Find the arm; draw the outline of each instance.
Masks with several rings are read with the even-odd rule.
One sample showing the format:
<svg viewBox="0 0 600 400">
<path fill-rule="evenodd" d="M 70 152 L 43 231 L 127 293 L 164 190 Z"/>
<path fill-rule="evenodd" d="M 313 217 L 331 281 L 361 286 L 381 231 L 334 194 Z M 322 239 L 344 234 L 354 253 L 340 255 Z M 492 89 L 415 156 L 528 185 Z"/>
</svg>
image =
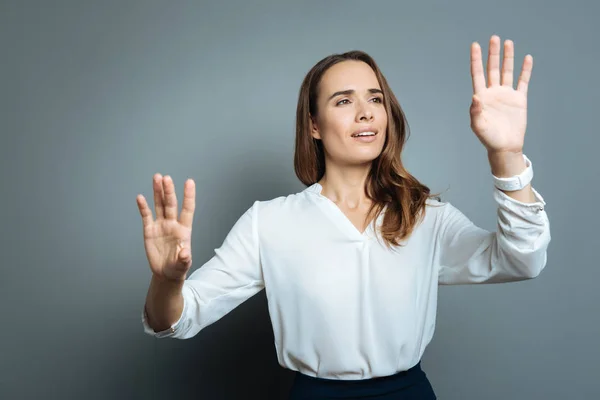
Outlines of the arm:
<svg viewBox="0 0 600 400">
<path fill-rule="evenodd" d="M 494 198 L 498 205 L 498 220 L 496 232 L 489 232 L 476 226 L 458 210 L 450 204 L 446 204 L 442 213 L 438 239 L 439 283 L 446 284 L 507 282 L 537 277 L 548 260 L 546 251 L 551 238 L 548 218 L 544 210 L 545 200 L 528 184 L 522 190 L 506 193 L 494 188 Z M 471 43 L 471 71 L 473 87 L 472 103 L 470 108 L 471 128 L 488 152 L 488 157 L 493 174 L 498 177 L 514 176 L 525 169 L 522 153 L 527 122 L 527 94 L 533 63 L 531 55 L 525 57 L 515 91 L 513 87 L 514 45 L 510 40 L 505 41 L 503 66 L 500 71 L 500 38 L 494 34 L 490 39 L 487 69 L 488 75 L 487 83 L 484 72 L 480 45 L 476 42 Z"/>
<path fill-rule="evenodd" d="M 182 288 L 185 281 L 175 282 L 159 278 L 153 274 L 147 296 L 144 310 L 146 313 L 143 317 L 146 321 L 146 325 L 154 331 L 152 333 L 169 330 L 180 317 L 183 311 L 183 306 L 184 300 L 182 294 Z"/>
<path fill-rule="evenodd" d="M 218 320 L 246 300 L 264 288 L 264 284 L 259 254 L 258 233 L 258 208 L 260 203 L 256 201 L 236 222 L 226 237 L 221 247 L 217 248 L 213 257 L 195 271 L 182 283 L 179 296 L 179 288 L 156 285 L 157 298 L 161 299 L 160 305 L 153 308 L 162 310 L 162 315 L 152 322 L 160 329 L 168 326 L 169 322 L 175 321 L 166 330 L 155 332 L 148 323 L 152 318 L 152 313 L 146 317 L 142 312 L 142 320 L 145 332 L 158 338 L 167 337 L 186 339 L 195 336 L 199 331 Z M 151 286 L 149 297 L 151 301 L 154 292 Z M 147 306 L 153 306 L 151 302 Z"/>
<path fill-rule="evenodd" d="M 439 284 L 446 285 L 454 284 L 497 283 L 524 280 L 536 277 L 546 265 L 548 245 L 551 239 L 548 216 L 544 210 L 545 201 L 535 189 L 531 188 L 535 201 L 531 203 L 522 202 L 511 197 L 502 191 L 494 187 L 494 199 L 497 204 L 497 231 L 490 232 L 477 226 L 455 207 L 448 202 L 441 213 L 441 222 L 438 239 L 439 257 Z"/>
</svg>

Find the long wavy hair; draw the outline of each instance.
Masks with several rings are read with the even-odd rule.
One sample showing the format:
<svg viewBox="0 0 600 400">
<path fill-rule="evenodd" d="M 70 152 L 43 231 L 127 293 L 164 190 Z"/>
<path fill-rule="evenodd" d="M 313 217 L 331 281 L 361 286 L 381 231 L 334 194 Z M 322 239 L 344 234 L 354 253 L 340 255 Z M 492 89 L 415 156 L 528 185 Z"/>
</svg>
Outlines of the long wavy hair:
<svg viewBox="0 0 600 400">
<path fill-rule="evenodd" d="M 402 150 L 410 135 L 406 118 L 404 113 L 381 71 L 372 57 L 362 51 L 355 50 L 339 54 L 334 54 L 324 58 L 311 68 L 303 80 L 299 93 L 296 116 L 296 133 L 294 163 L 295 173 L 302 183 L 309 186 L 320 180 L 325 172 L 325 158 L 322 140 L 313 138 L 310 132 L 310 118 L 318 116 L 317 101 L 319 86 L 323 75 L 331 66 L 346 60 L 362 61 L 369 65 L 375 73 L 383 93 L 384 103 L 387 114 L 387 134 L 381 154 L 373 160 L 367 179 L 365 194 L 373 202 L 366 217 L 371 218 L 375 229 L 377 218 L 387 205 L 380 230 L 380 234 L 387 246 L 404 246 L 400 242 L 409 237 L 420 220 L 424 216 L 427 199 L 434 198 L 441 202 L 439 194 L 430 194 L 430 189 L 421 183 L 406 170 L 401 159 Z"/>
</svg>

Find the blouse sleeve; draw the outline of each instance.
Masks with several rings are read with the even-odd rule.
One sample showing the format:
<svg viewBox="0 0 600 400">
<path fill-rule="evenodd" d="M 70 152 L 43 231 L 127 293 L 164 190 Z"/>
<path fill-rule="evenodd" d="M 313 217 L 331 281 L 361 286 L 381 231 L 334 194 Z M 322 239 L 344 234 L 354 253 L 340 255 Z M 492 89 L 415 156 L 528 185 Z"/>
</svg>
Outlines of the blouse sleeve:
<svg viewBox="0 0 600 400">
<path fill-rule="evenodd" d="M 547 262 L 547 248 L 551 239 L 549 221 L 544 207 L 546 203 L 541 195 L 533 189 L 537 201 L 532 203 L 524 203 L 510 197 L 494 186 L 493 198 L 497 204 L 497 231 L 490 232 L 477 226 L 449 202 L 444 205 L 439 233 L 439 284 L 446 285 L 458 284 L 497 283 L 516 281 L 534 278 L 540 274 Z"/>
<path fill-rule="evenodd" d="M 258 229 L 258 207 L 260 202 L 256 201 L 236 222 L 224 240 L 223 244 L 215 250 L 213 257 L 191 274 L 184 283 L 182 290 L 184 305 L 181 317 L 168 329 L 157 333 L 148 325 L 144 312 L 142 312 L 142 320 L 145 332 L 158 338 L 169 337 L 181 339 L 187 339 L 196 335 L 199 331 L 215 322 L 239 305 L 264 288 L 264 284 L 259 252 Z"/>
</svg>

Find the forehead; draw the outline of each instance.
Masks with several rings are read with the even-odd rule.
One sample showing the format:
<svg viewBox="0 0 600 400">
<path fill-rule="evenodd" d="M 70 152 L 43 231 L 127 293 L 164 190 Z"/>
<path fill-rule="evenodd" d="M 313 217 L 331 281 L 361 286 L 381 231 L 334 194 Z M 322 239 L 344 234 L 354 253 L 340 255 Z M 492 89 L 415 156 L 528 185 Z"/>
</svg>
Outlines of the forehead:
<svg viewBox="0 0 600 400">
<path fill-rule="evenodd" d="M 348 60 L 336 64 L 329 68 L 323 75 L 320 86 L 322 91 L 326 93 L 349 89 L 362 90 L 373 88 L 380 88 L 376 75 L 369 65 L 361 61 Z"/>
</svg>

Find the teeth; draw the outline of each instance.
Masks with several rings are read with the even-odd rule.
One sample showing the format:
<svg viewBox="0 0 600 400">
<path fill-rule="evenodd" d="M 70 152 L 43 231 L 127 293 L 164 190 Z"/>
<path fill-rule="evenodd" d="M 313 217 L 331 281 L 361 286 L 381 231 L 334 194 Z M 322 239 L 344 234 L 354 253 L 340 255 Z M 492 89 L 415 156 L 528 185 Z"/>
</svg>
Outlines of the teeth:
<svg viewBox="0 0 600 400">
<path fill-rule="evenodd" d="M 373 132 L 362 132 L 364 133 L 354 134 L 353 137 L 362 136 L 373 136 L 376 134 Z"/>
</svg>

